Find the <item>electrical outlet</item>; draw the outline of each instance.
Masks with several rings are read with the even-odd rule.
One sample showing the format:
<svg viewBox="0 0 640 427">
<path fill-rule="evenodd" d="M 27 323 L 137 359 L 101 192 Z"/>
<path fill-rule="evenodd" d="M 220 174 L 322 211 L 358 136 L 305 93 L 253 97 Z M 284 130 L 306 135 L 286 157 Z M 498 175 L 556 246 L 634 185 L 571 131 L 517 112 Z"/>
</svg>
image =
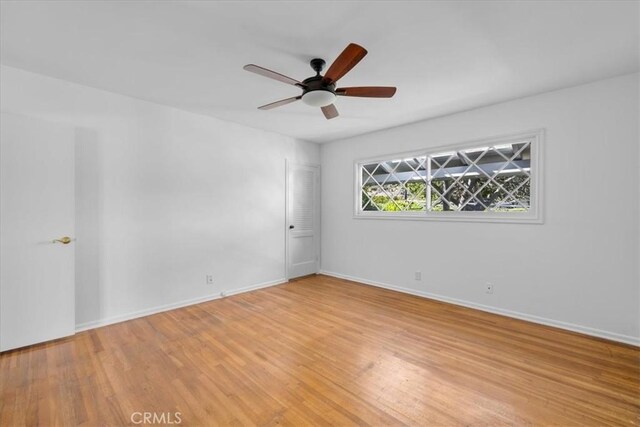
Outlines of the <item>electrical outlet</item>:
<svg viewBox="0 0 640 427">
<path fill-rule="evenodd" d="M 206 278 L 206 283 L 208 284 L 212 284 L 214 283 L 213 276 L 214 275 L 207 275 Z"/>
<path fill-rule="evenodd" d="M 494 290 L 493 286 L 494 285 L 490 283 L 486 283 L 486 285 L 485 290 L 487 294 L 492 294 Z"/>
<path fill-rule="evenodd" d="M 414 279 L 417 281 L 421 281 L 422 278 L 421 271 L 416 271 L 414 274 Z"/>
</svg>

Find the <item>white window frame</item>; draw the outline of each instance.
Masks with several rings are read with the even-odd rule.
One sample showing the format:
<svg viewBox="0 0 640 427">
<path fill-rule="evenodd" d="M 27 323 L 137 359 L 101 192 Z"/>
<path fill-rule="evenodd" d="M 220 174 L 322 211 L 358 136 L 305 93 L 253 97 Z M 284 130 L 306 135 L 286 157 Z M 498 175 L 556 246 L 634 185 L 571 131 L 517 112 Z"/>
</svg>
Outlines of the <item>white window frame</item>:
<svg viewBox="0 0 640 427">
<path fill-rule="evenodd" d="M 540 224 L 544 223 L 543 212 L 543 184 L 544 170 L 543 166 L 544 128 L 529 131 L 454 144 L 432 147 L 400 153 L 394 153 L 377 157 L 358 160 L 354 161 L 354 218 L 363 219 L 425 220 L 436 221 L 490 222 L 507 223 L 523 223 Z M 459 211 L 396 211 L 392 212 L 378 211 L 364 211 L 361 206 L 362 178 L 361 167 L 366 164 L 383 162 L 392 159 L 427 156 L 442 152 L 453 151 L 518 142 L 531 141 L 531 166 L 532 178 L 530 182 L 530 191 L 531 197 L 529 210 L 525 212 Z"/>
</svg>

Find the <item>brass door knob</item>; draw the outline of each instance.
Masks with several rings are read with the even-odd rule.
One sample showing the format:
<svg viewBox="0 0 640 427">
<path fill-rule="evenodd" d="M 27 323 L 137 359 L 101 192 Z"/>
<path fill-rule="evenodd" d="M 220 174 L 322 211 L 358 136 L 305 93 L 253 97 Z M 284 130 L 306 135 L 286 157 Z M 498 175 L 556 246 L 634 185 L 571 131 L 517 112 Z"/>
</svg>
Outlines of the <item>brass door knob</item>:
<svg viewBox="0 0 640 427">
<path fill-rule="evenodd" d="M 72 240 L 70 237 L 66 236 L 63 237 L 59 239 L 55 239 L 54 238 L 53 243 L 60 243 L 65 244 L 65 245 L 70 243 Z"/>
</svg>

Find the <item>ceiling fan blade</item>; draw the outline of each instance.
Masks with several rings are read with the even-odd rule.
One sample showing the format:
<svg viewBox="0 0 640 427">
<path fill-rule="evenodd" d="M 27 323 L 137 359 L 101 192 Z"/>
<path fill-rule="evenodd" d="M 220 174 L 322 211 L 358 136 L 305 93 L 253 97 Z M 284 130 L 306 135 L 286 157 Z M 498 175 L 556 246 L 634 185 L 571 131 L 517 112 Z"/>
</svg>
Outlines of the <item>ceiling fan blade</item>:
<svg viewBox="0 0 640 427">
<path fill-rule="evenodd" d="M 302 83 L 294 79 L 268 69 L 258 66 L 254 64 L 248 64 L 243 67 L 244 70 L 248 71 L 285 83 L 302 87 L 305 87 Z"/>
<path fill-rule="evenodd" d="M 281 100 L 268 104 L 258 107 L 258 109 L 265 110 L 273 109 L 274 108 L 294 102 L 302 98 L 300 97 L 302 96 L 296 96 L 298 97 L 293 97 Z"/>
<path fill-rule="evenodd" d="M 334 104 L 331 104 L 324 107 L 320 107 L 326 119 L 331 119 L 337 117 L 338 117 L 339 114 Z"/>
<path fill-rule="evenodd" d="M 346 87 L 336 89 L 336 94 L 342 96 L 363 97 L 384 98 L 388 98 L 393 97 L 396 92 L 396 87 Z"/>
<path fill-rule="evenodd" d="M 324 82 L 328 84 L 335 83 L 361 61 L 367 53 L 367 50 L 356 44 L 350 43 L 332 64 L 324 75 Z"/>
</svg>

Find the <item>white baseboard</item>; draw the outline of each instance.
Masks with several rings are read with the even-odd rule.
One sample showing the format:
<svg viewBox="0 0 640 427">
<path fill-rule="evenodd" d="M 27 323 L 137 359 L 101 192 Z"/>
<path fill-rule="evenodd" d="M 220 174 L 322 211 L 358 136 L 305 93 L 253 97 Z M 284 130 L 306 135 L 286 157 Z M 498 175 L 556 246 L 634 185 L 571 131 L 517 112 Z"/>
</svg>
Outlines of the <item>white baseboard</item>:
<svg viewBox="0 0 640 427">
<path fill-rule="evenodd" d="M 632 345 L 636 346 L 640 346 L 640 337 L 635 337 L 602 330 L 532 315 L 485 305 L 431 293 L 393 285 L 329 271 L 322 270 L 318 273 L 329 276 L 352 281 L 364 284 L 409 294 L 435 300 L 449 303 L 496 314 L 502 315 L 535 323 L 567 330 Z"/>
<path fill-rule="evenodd" d="M 276 280 L 227 291 L 224 297 L 218 293 L 205 296 L 149 308 L 121 315 L 113 316 L 108 318 L 77 324 L 75 331 L 76 333 L 96 328 L 126 321 L 146 316 L 179 308 L 230 296 L 252 291 L 259 289 L 286 283 L 286 278 Z"/>
</svg>

